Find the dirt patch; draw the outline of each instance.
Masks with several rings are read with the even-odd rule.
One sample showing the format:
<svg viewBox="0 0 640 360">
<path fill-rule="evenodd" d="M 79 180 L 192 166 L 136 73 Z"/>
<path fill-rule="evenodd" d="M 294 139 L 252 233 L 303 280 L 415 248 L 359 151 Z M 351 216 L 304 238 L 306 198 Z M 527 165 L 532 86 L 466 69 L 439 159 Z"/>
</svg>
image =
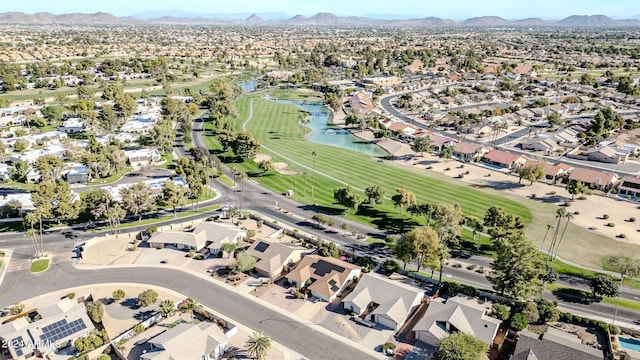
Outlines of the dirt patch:
<svg viewBox="0 0 640 360">
<path fill-rule="evenodd" d="M 275 162 L 277 163 L 273 163 L 273 168 L 278 172 L 281 174 L 286 175 L 294 175 L 298 173 L 296 171 L 288 170 L 287 169 L 288 165 L 287 163 L 279 162 Z"/>
<path fill-rule="evenodd" d="M 269 161 L 273 158 L 272 157 L 266 154 L 257 154 L 254 159 L 255 162 L 258 163 L 262 161 Z"/>
</svg>

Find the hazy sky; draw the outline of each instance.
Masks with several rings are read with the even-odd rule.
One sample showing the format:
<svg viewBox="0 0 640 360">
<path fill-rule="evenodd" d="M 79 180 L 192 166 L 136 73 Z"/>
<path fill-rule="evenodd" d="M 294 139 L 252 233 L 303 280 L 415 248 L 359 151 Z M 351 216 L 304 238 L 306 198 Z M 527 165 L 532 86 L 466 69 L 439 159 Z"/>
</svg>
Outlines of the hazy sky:
<svg viewBox="0 0 640 360">
<path fill-rule="evenodd" d="M 177 10 L 198 13 L 241 13 L 264 12 L 284 12 L 290 15 L 302 14 L 309 15 L 319 12 L 331 12 L 342 15 L 387 14 L 398 14 L 419 17 L 435 16 L 445 18 L 460 19 L 485 15 L 494 15 L 510 18 L 538 17 L 559 19 L 571 15 L 587 15 L 602 14 L 618 18 L 624 18 L 640 15 L 640 7 L 637 0 L 450 0 L 446 1 L 440 0 L 232 0 L 106 0 L 27 0 L 19 1 L 1 0 L 0 5 L 0 12 L 17 11 L 32 13 L 45 11 L 57 14 L 75 12 L 91 13 L 101 11 L 108 12 L 118 16 L 123 16 L 158 10 Z"/>
</svg>

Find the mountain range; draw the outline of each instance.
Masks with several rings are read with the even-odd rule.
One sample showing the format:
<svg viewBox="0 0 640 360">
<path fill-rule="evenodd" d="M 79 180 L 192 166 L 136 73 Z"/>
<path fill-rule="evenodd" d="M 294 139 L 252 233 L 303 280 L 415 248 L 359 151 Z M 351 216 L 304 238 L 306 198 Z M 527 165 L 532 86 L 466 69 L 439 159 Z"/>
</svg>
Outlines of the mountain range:
<svg viewBox="0 0 640 360">
<path fill-rule="evenodd" d="M 364 26 L 370 25 L 377 26 L 413 26 L 428 27 L 451 26 L 476 27 L 512 27 L 535 26 L 595 27 L 640 26 L 640 19 L 613 19 L 604 15 L 575 15 L 559 20 L 548 20 L 537 18 L 515 19 L 506 19 L 496 16 L 482 16 L 459 21 L 434 17 L 418 18 L 407 18 L 403 16 L 394 19 L 392 15 L 374 16 L 338 16 L 334 14 L 324 12 L 309 16 L 296 15 L 292 17 L 280 12 L 249 14 L 200 14 L 175 11 L 156 11 L 125 17 L 117 17 L 111 14 L 102 12 L 91 14 L 77 13 L 56 15 L 46 12 L 31 14 L 16 12 L 0 13 L 0 24 L 151 24 L 191 24 L 265 26 L 273 25 L 314 26 L 341 25 Z"/>
</svg>

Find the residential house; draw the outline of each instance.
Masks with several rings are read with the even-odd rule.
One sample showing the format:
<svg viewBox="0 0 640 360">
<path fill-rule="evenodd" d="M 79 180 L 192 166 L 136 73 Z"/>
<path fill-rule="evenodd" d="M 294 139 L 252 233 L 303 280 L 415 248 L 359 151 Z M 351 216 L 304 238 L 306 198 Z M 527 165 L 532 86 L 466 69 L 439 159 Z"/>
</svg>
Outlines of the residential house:
<svg viewBox="0 0 640 360">
<path fill-rule="evenodd" d="M 128 160 L 129 164 L 133 167 L 139 167 L 152 164 L 159 162 L 162 158 L 161 153 L 156 149 L 140 149 L 138 150 L 125 150 L 124 152 L 125 156 Z"/>
<path fill-rule="evenodd" d="M 536 136 L 522 141 L 521 145 L 523 150 L 528 150 L 541 151 L 547 153 L 555 151 L 559 149 L 558 145 L 556 141 L 547 137 L 538 137 Z"/>
<path fill-rule="evenodd" d="M 81 132 L 85 130 L 85 125 L 83 120 L 79 118 L 67 118 L 69 119 L 65 120 L 61 126 L 59 126 L 57 130 L 60 132 L 63 132 L 68 134 L 71 133 L 76 133 Z"/>
<path fill-rule="evenodd" d="M 622 179 L 620 184 L 618 188 L 618 195 L 624 197 L 628 197 L 636 199 L 640 197 L 640 177 L 634 177 L 626 176 L 622 178 Z"/>
<path fill-rule="evenodd" d="M 453 150 L 453 155 L 457 158 L 462 161 L 469 162 L 482 157 L 488 150 L 484 149 L 482 146 L 467 142 L 463 141 L 459 141 L 455 146 Z"/>
<path fill-rule="evenodd" d="M 550 180 L 555 181 L 560 178 L 565 177 L 573 171 L 574 167 L 566 164 L 560 163 L 554 163 L 556 164 L 549 163 L 545 163 L 544 165 L 545 177 Z"/>
<path fill-rule="evenodd" d="M 454 146 L 457 142 L 455 140 L 448 137 L 443 136 L 435 134 L 430 131 L 425 134 L 430 137 L 431 141 L 431 148 L 439 152 L 443 149 L 445 148 Z"/>
<path fill-rule="evenodd" d="M 186 192 L 189 188 L 188 184 L 184 177 L 178 176 L 171 177 L 163 177 L 145 181 L 142 182 L 149 187 L 154 195 L 158 195 L 161 194 L 163 185 L 165 181 L 171 181 L 177 186 L 183 187 Z M 125 188 L 129 187 L 134 183 L 126 183 L 122 184 L 118 184 L 103 188 L 108 191 L 114 201 L 120 201 L 121 199 L 120 192 Z"/>
<path fill-rule="evenodd" d="M 301 260 L 303 255 L 309 251 L 305 248 L 277 242 L 273 242 L 262 239 L 258 239 L 247 249 L 247 253 L 259 259 L 254 267 L 258 274 L 268 277 L 273 280 L 279 278 L 283 272 L 288 272 L 293 265 Z"/>
<path fill-rule="evenodd" d="M 549 326 L 548 331 L 541 335 L 531 332 L 525 329 L 519 333 L 516 346 L 513 354 L 509 360 L 554 360 L 558 359 L 567 360 L 600 360 L 604 358 L 603 352 L 594 347 L 583 344 L 580 339 L 576 335 L 565 332 Z"/>
<path fill-rule="evenodd" d="M 490 302 L 479 303 L 477 299 L 469 299 L 458 296 L 450 298 L 446 301 L 442 299 L 436 299 L 431 302 L 428 307 L 423 318 L 418 321 L 413 330 L 415 334 L 416 340 L 422 341 L 433 346 L 437 346 L 438 342 L 452 333 L 457 332 L 462 332 L 473 335 L 488 346 L 492 344 L 501 322 L 500 320 L 492 318 L 487 315 L 491 308 Z"/>
<path fill-rule="evenodd" d="M 177 359 L 194 360 L 210 360 L 219 359 L 227 350 L 229 346 L 229 341 L 223 332 L 216 324 L 208 322 L 202 322 L 198 324 L 182 323 L 148 340 L 149 349 L 139 357 L 142 360 L 173 360 Z"/>
<path fill-rule="evenodd" d="M 155 126 L 156 120 L 149 118 L 130 118 L 121 126 L 120 131 L 138 134 L 147 134 Z"/>
<path fill-rule="evenodd" d="M 71 163 L 67 164 L 67 168 L 63 174 L 69 184 L 86 184 L 90 181 L 88 169 L 85 165 L 78 163 Z"/>
<path fill-rule="evenodd" d="M 7 350 L 9 359 L 20 360 L 34 357 L 51 358 L 57 350 L 68 346 L 77 338 L 85 336 L 95 328 L 88 316 L 84 306 L 66 297 L 57 303 L 37 309 L 37 313 L 40 319 L 29 322 L 27 317 L 19 318 L 0 326 L 0 339 L 6 346 L 3 350 Z"/>
<path fill-rule="evenodd" d="M 338 259 L 316 255 L 305 255 L 298 265 L 285 276 L 288 282 L 296 286 L 301 287 L 306 286 L 312 295 L 325 301 L 330 302 L 334 300 L 351 282 L 361 274 L 361 267 L 349 263 Z M 306 282 L 310 282 L 309 286 Z"/>
<path fill-rule="evenodd" d="M 372 84 L 378 87 L 391 87 L 396 85 L 400 83 L 401 79 L 397 77 L 393 76 L 389 77 L 383 77 L 365 78 L 362 83 L 368 84 Z"/>
<path fill-rule="evenodd" d="M 581 181 L 585 185 L 591 188 L 600 189 L 606 191 L 612 187 L 616 183 L 618 179 L 617 175 L 611 172 L 607 172 L 595 170 L 590 169 L 581 167 L 576 167 L 569 176 L 568 181 Z"/>
<path fill-rule="evenodd" d="M 363 275 L 351 293 L 344 298 L 342 302 L 344 309 L 354 312 L 359 316 L 366 314 L 365 320 L 382 325 L 395 331 L 399 330 L 407 319 L 420 304 L 424 296 L 424 292 L 420 289 L 375 273 L 368 273 Z"/>
<path fill-rule="evenodd" d="M 180 250 L 193 250 L 197 252 L 203 251 L 208 254 L 217 255 L 220 251 L 222 244 L 229 243 L 237 243 L 242 239 L 246 237 L 246 231 L 234 227 L 213 223 L 204 222 L 197 225 L 193 231 L 166 231 L 154 233 L 147 241 L 150 247 L 157 248 L 174 248 Z"/>
<path fill-rule="evenodd" d="M 487 153 L 482 157 L 482 161 L 487 164 L 497 166 L 501 168 L 512 170 L 519 166 L 523 166 L 526 162 L 527 158 L 522 155 L 506 151 L 498 150 L 494 149 Z"/>
</svg>

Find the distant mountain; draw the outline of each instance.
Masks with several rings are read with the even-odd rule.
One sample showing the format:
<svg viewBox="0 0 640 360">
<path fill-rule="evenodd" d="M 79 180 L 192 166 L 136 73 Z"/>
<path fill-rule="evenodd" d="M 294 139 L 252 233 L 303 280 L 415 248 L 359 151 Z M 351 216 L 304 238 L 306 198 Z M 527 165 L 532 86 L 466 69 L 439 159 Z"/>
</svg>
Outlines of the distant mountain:
<svg viewBox="0 0 640 360">
<path fill-rule="evenodd" d="M 298 15 L 291 17 L 282 12 L 235 14 L 200 14 L 181 11 L 152 11 L 126 17 L 118 17 L 102 12 L 91 14 L 76 13 L 57 15 L 45 12 L 30 14 L 19 12 L 0 13 L 0 23 L 25 24 L 79 23 L 88 24 L 125 24 L 146 23 L 169 24 L 199 24 L 248 26 L 255 25 L 330 26 L 334 25 L 369 26 L 404 26 L 427 27 L 457 26 L 478 27 L 509 27 L 542 26 L 589 27 L 640 26 L 640 19 L 613 19 L 604 15 L 574 15 L 558 21 L 538 18 L 517 19 L 511 20 L 496 16 L 488 16 L 476 17 L 461 21 L 456 21 L 434 17 L 414 18 L 383 14 L 376 17 L 340 16 L 327 12 L 321 12 L 309 17 Z"/>
<path fill-rule="evenodd" d="M 0 23 L 13 23 L 36 24 L 61 23 L 85 23 L 89 24 L 93 23 L 100 24 L 116 24 L 125 22 L 126 21 L 108 13 L 100 12 L 92 14 L 74 13 L 57 15 L 46 12 L 31 14 L 27 14 L 20 12 L 11 12 L 7 13 L 0 13 Z"/>
<path fill-rule="evenodd" d="M 580 27 L 590 27 L 594 26 L 598 27 L 605 26 L 628 25 L 640 25 L 640 20 L 636 19 L 627 19 L 615 20 L 607 16 L 603 15 L 573 15 L 559 21 L 558 24 L 563 26 Z"/>
</svg>

